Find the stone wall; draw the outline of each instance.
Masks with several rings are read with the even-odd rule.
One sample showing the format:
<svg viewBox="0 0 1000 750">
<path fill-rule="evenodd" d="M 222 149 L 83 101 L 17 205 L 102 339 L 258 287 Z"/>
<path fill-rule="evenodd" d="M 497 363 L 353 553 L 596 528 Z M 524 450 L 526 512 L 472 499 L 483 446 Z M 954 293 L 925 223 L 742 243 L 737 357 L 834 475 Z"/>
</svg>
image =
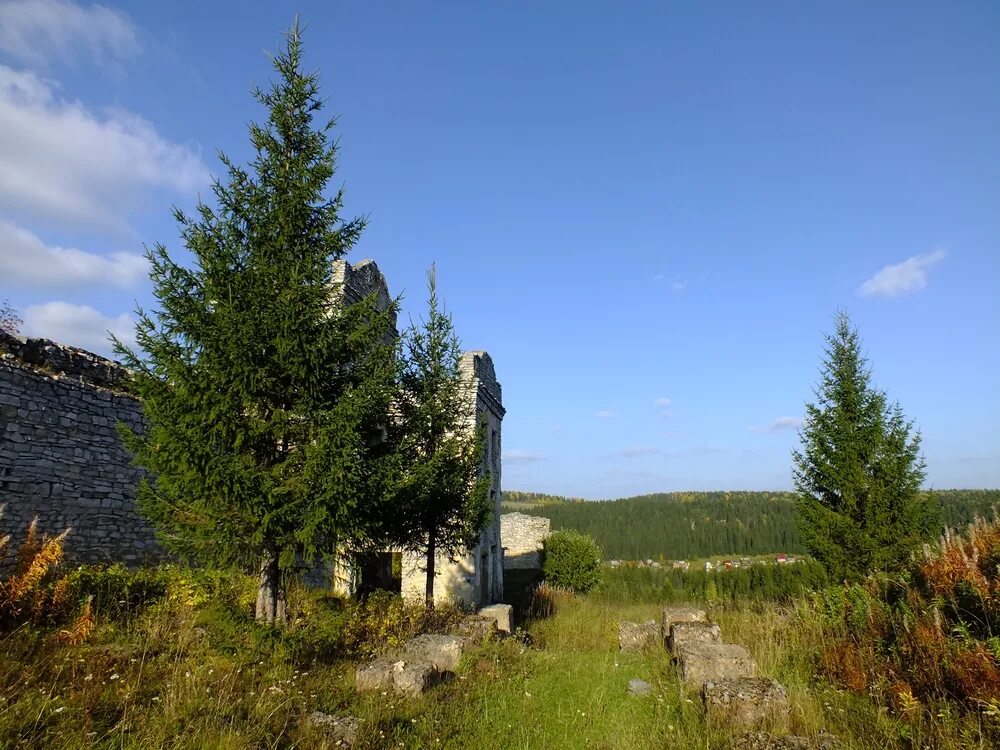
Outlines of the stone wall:
<svg viewBox="0 0 1000 750">
<path fill-rule="evenodd" d="M 550 531 L 551 519 L 514 512 L 500 515 L 501 535 L 504 546 L 504 569 L 541 569 L 543 544 Z"/>
<path fill-rule="evenodd" d="M 0 535 L 11 533 L 15 546 L 33 517 L 38 516 L 40 529 L 53 535 L 71 527 L 65 549 L 70 562 L 122 561 L 133 565 L 163 556 L 152 531 L 137 512 L 132 499 L 141 471 L 130 465 L 130 458 L 120 442 L 116 428 L 118 420 L 135 428 L 142 422 L 139 403 L 122 390 L 128 373 L 117 364 L 86 351 L 40 339 L 25 339 L 0 333 L 0 504 L 7 505 L 0 521 Z"/>
</svg>

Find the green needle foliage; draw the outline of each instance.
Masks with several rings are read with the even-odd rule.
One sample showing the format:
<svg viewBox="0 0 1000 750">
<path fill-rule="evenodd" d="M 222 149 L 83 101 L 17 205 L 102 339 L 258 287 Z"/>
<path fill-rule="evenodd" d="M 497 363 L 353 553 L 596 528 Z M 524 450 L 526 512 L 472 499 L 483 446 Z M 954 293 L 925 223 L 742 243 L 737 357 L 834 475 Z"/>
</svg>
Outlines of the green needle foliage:
<svg viewBox="0 0 1000 750">
<path fill-rule="evenodd" d="M 472 417 L 476 396 L 469 383 L 462 378 L 459 367 L 461 352 L 451 317 L 439 307 L 434 267 L 428 274 L 429 296 L 427 318 L 411 325 L 405 334 L 399 403 L 399 452 L 405 468 L 397 488 L 398 507 L 405 510 L 401 541 L 403 547 L 422 554 L 426 562 L 425 600 L 428 608 L 434 607 L 435 560 L 438 555 L 454 556 L 474 546 L 493 515 L 489 499 L 490 475 L 482 469 L 485 441 L 485 427 Z"/>
<path fill-rule="evenodd" d="M 273 59 L 279 80 L 254 96 L 268 109 L 266 123 L 249 125 L 254 158 L 246 168 L 221 155 L 227 181 L 214 181 L 215 208 L 199 203 L 195 217 L 175 210 L 183 241 L 194 262 L 187 267 L 174 260 L 162 244 L 146 251 L 159 309 L 150 315 L 140 309 L 135 352 L 116 340 L 116 349 L 135 372 L 134 388 L 143 405 L 147 427 L 141 434 L 124 431 L 123 440 L 151 476 L 140 488 L 138 502 L 170 550 L 201 563 L 243 566 L 261 574 L 256 617 L 267 622 L 284 621 L 285 579 L 298 565 L 368 532 L 359 521 L 372 498 L 384 496 L 390 458 L 377 439 L 387 422 L 396 371 L 395 350 L 383 342 L 392 325 L 388 313 L 379 313 L 372 298 L 348 307 L 332 284 L 332 263 L 355 246 L 366 220 L 342 218 L 342 190 L 327 198 L 325 190 L 335 170 L 337 146 L 328 136 L 335 122 L 313 126 L 322 106 L 315 74 L 303 72 L 301 34 L 297 23 L 287 34 L 287 48 Z"/>
<path fill-rule="evenodd" d="M 925 462 L 920 453 L 920 433 L 911 434 L 912 422 L 906 420 L 898 403 L 889 406 L 885 392 L 872 388 L 867 361 L 862 354 L 859 336 L 844 313 L 837 316 L 835 334 L 828 336 L 821 379 L 816 391 L 817 403 L 806 403 L 806 421 L 800 433 L 802 451 L 793 451 L 799 534 L 802 544 L 837 579 L 855 579 L 876 570 L 893 569 L 904 563 L 913 548 L 939 531 L 940 503 L 920 490 L 925 474 Z"/>
</svg>

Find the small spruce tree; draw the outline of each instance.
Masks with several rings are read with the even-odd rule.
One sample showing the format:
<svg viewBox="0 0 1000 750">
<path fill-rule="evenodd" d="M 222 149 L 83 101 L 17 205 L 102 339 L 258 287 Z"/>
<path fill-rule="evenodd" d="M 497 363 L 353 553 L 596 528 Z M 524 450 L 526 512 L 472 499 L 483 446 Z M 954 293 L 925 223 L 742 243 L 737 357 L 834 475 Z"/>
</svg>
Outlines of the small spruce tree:
<svg viewBox="0 0 1000 750">
<path fill-rule="evenodd" d="M 183 241 L 194 261 L 189 268 L 174 260 L 162 244 L 147 250 L 158 311 L 139 311 L 136 352 L 116 340 L 116 349 L 134 373 L 134 389 L 143 407 L 147 426 L 141 433 L 122 428 L 123 440 L 151 477 L 139 489 L 138 502 L 168 548 L 189 559 L 210 564 L 236 564 L 260 573 L 257 620 L 281 623 L 285 618 L 285 581 L 291 570 L 365 530 L 357 525 L 359 506 L 384 493 L 385 461 L 377 436 L 387 421 L 396 376 L 395 350 L 383 342 L 391 326 L 389 312 L 378 312 L 373 298 L 348 306 L 332 287 L 332 262 L 350 251 L 365 225 L 364 219 L 342 219 L 342 192 L 324 194 L 335 169 L 337 145 L 327 137 L 335 122 L 313 126 L 322 106 L 315 73 L 303 73 L 301 33 L 297 22 L 287 34 L 287 48 L 272 59 L 279 80 L 255 96 L 267 109 L 266 123 L 249 125 L 254 158 L 245 168 L 220 155 L 228 179 L 214 181 L 215 209 L 200 202 L 194 218 L 175 209 Z"/>
<path fill-rule="evenodd" d="M 912 432 L 912 422 L 906 420 L 898 403 L 889 406 L 885 392 L 872 387 L 870 371 L 862 353 L 859 337 L 845 313 L 837 316 L 835 332 L 828 337 L 820 383 L 816 389 L 816 403 L 807 403 L 805 423 L 800 431 L 801 449 L 793 452 L 799 537 L 804 547 L 823 564 L 835 579 L 850 579 L 901 565 L 915 546 L 938 531 L 940 507 L 933 497 L 921 491 L 926 465 L 920 451 L 921 434 Z"/>
<path fill-rule="evenodd" d="M 492 509 L 489 499 L 490 476 L 482 469 L 485 441 L 485 426 L 474 415 L 475 396 L 469 383 L 462 378 L 459 367 L 461 351 L 450 314 L 444 312 L 438 302 L 435 271 L 433 265 L 428 275 L 428 300 L 427 317 L 410 326 L 404 336 L 397 424 L 400 430 L 398 445 L 403 467 L 396 491 L 396 500 L 404 526 L 400 540 L 402 547 L 422 554 L 426 565 L 425 600 L 427 608 L 433 608 L 437 555 L 452 557 L 474 546 L 491 519 Z"/>
</svg>

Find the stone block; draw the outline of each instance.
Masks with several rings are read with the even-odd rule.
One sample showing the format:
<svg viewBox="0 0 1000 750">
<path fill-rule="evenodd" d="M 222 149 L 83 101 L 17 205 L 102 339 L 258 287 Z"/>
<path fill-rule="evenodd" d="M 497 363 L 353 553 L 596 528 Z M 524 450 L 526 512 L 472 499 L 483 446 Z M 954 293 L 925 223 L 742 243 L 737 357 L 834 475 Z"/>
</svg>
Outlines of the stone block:
<svg viewBox="0 0 1000 750">
<path fill-rule="evenodd" d="M 359 666 L 356 671 L 356 689 L 358 693 L 380 691 L 387 691 L 393 689 L 393 680 L 394 666 L 397 660 L 390 657 L 379 657 L 373 661 Z"/>
<path fill-rule="evenodd" d="M 431 662 L 399 656 L 383 656 L 357 668 L 356 674 L 356 689 L 359 693 L 368 692 L 392 692 L 411 696 L 420 695 L 442 680 L 442 674 Z"/>
<path fill-rule="evenodd" d="M 764 732 L 750 732 L 734 740 L 731 745 L 731 750 L 838 750 L 841 746 L 837 737 L 828 733 L 821 733 L 812 738 L 794 735 L 774 735 Z"/>
<path fill-rule="evenodd" d="M 351 748 L 357 740 L 359 722 L 357 718 L 349 716 L 337 716 L 314 710 L 307 718 L 308 723 L 323 730 L 327 740 L 333 743 L 333 747 Z"/>
<path fill-rule="evenodd" d="M 671 624 L 667 641 L 667 647 L 676 659 L 682 646 L 692 644 L 717 644 L 722 642 L 721 628 L 716 623 L 700 622 L 680 622 Z"/>
<path fill-rule="evenodd" d="M 706 714 L 710 722 L 731 725 L 743 725 L 752 726 L 783 723 L 788 717 L 790 709 L 787 692 L 783 686 L 775 680 L 766 678 L 744 678 L 736 680 L 725 680 L 705 683 L 702 690 L 702 696 Z"/>
<path fill-rule="evenodd" d="M 472 615 L 462 619 L 462 620 L 455 628 L 456 634 L 462 637 L 467 638 L 470 643 L 479 644 L 497 636 L 499 632 L 495 618 L 488 616 Z"/>
<path fill-rule="evenodd" d="M 699 687 L 708 682 L 716 682 L 728 680 L 737 680 L 756 676 L 756 666 L 749 652 L 744 647 L 728 644 L 691 644 L 680 648 L 677 659 L 679 677 L 687 687 Z"/>
<path fill-rule="evenodd" d="M 681 605 L 672 605 L 663 608 L 662 628 L 664 637 L 669 636 L 671 626 L 676 623 L 697 622 L 708 622 L 707 614 L 704 610 L 689 606 Z"/>
<path fill-rule="evenodd" d="M 650 620 L 640 623 L 629 621 L 620 621 L 618 628 L 619 647 L 621 651 L 639 651 L 660 645 L 662 638 L 660 628 L 655 620 Z"/>
<path fill-rule="evenodd" d="M 457 668 L 468 643 L 465 638 L 453 635 L 423 634 L 412 639 L 403 647 L 403 657 L 415 661 L 425 661 L 429 663 L 441 672 L 454 672 Z"/>
<path fill-rule="evenodd" d="M 495 620 L 498 631 L 509 634 L 512 629 L 512 606 L 508 604 L 495 604 L 486 607 L 480 608 L 476 614 L 482 617 L 489 617 Z"/>
<path fill-rule="evenodd" d="M 420 696 L 442 680 L 444 674 L 439 671 L 431 664 L 425 661 L 401 661 L 396 662 L 393 666 L 393 689 L 400 694 L 413 697 Z"/>
</svg>

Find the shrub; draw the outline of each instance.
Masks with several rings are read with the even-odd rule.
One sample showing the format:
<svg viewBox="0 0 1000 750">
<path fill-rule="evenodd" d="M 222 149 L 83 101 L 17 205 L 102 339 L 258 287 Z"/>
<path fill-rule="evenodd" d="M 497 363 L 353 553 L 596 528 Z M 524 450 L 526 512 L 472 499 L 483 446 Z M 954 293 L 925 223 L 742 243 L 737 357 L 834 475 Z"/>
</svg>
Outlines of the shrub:
<svg viewBox="0 0 1000 750">
<path fill-rule="evenodd" d="M 18 549 L 13 568 L 4 575 L 0 575 L 0 626 L 7 627 L 28 621 L 38 623 L 59 619 L 66 614 L 69 601 L 68 590 L 65 579 L 55 580 L 59 565 L 63 555 L 63 543 L 68 530 L 55 537 L 39 535 L 36 518 L 29 526 L 24 539 Z M 0 538 L 0 562 L 10 541 L 10 535 Z M 0 517 L 4 507 L 0 506 Z"/>
<path fill-rule="evenodd" d="M 544 552 L 543 571 L 546 582 L 551 586 L 567 589 L 579 593 L 585 593 L 594 588 L 600 581 L 602 553 L 597 543 L 592 537 L 569 530 L 554 532 L 544 542 Z"/>
<path fill-rule="evenodd" d="M 994 707 L 1000 704 L 1000 651 L 996 638 L 1000 625 L 1000 518 L 990 523 L 977 519 L 963 535 L 947 533 L 935 547 L 926 546 L 923 554 L 901 573 L 868 577 L 862 584 L 838 587 L 813 597 L 814 611 L 830 637 L 820 659 L 821 670 L 839 684 L 850 689 L 881 695 L 900 717 L 908 721 L 920 715 L 919 706 L 936 701 L 954 701 L 992 721 Z M 991 730 L 1000 740 L 996 724 Z"/>
</svg>

